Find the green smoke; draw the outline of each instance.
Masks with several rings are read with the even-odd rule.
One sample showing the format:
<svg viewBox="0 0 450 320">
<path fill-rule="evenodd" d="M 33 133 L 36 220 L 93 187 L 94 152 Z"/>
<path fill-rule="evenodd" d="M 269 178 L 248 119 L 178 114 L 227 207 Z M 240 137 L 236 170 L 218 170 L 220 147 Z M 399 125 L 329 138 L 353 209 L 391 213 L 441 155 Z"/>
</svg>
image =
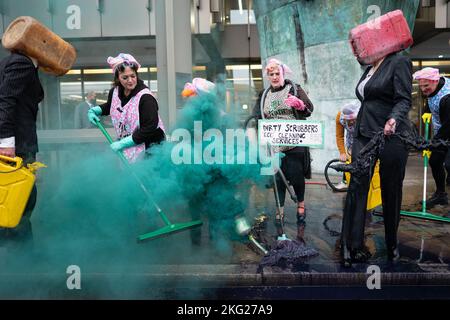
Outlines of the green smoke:
<svg viewBox="0 0 450 320">
<path fill-rule="evenodd" d="M 153 268 L 161 268 L 160 274 L 164 272 L 164 266 L 229 263 L 233 256 L 232 242 L 246 240 L 234 232 L 234 219 L 236 215 L 248 215 L 250 191 L 255 184 L 259 185 L 267 178 L 260 175 L 260 165 L 247 162 L 243 164 L 175 164 L 172 160 L 172 151 L 177 142 L 166 142 L 151 147 L 147 158 L 131 166 L 140 180 L 136 179 L 109 148 L 105 139 L 105 144 L 61 145 L 48 150 L 43 145 L 38 159 L 49 166 L 38 174 L 38 201 L 32 217 L 34 240 L 30 243 L 11 241 L 1 244 L 2 264 L 0 268 L 0 298 L 137 298 L 144 291 L 147 297 L 153 293 L 148 287 L 152 280 L 145 276 Z M 194 121 L 202 121 L 202 133 L 214 127 L 223 133 L 228 128 L 239 128 L 232 114 L 224 114 L 222 100 L 215 95 L 201 95 L 187 101 L 173 130 L 183 128 L 194 136 Z M 174 223 L 200 219 L 205 223 L 201 228 L 142 243 L 137 243 L 136 236 L 165 226 L 152 204 L 139 187 L 141 182 L 151 193 L 153 199 Z M 82 273 L 82 288 L 80 292 L 67 290 L 65 282 L 67 278 L 66 269 L 70 265 L 78 265 Z M 192 287 L 196 285 L 194 280 L 188 283 L 179 283 L 186 280 L 163 278 L 161 286 L 167 288 L 178 286 Z M 249 153 L 249 141 L 237 142 L 232 150 L 235 156 Z M 212 141 L 201 141 L 201 149 L 207 148 Z M 164 299 L 164 294 L 155 290 L 155 297 Z M 222 151 L 226 157 L 225 138 Z M 185 296 L 177 298 L 199 298 L 195 295 L 190 297 Z"/>
</svg>

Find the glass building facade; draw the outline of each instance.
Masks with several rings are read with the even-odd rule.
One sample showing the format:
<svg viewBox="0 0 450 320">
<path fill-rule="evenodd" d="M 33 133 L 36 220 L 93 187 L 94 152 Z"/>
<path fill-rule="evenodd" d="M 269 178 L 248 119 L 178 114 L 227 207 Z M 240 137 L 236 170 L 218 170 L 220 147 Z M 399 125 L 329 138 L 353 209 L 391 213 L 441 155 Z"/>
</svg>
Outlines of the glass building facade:
<svg viewBox="0 0 450 320">
<path fill-rule="evenodd" d="M 164 112 L 170 100 L 159 97 L 158 87 L 158 45 L 168 41 L 167 30 L 173 27 L 175 34 L 181 29 L 176 27 L 178 16 L 188 17 L 191 28 L 182 28 L 183 38 L 189 38 L 190 46 L 175 46 L 175 55 L 180 54 L 186 56 L 174 62 L 187 65 L 190 70 L 181 72 L 175 69 L 175 77 L 166 82 L 175 82 L 175 90 L 168 90 L 170 95 L 175 95 L 176 109 L 182 108 L 182 102 L 179 97 L 183 84 L 195 77 L 203 77 L 213 81 L 223 74 L 226 91 L 226 107 L 228 111 L 234 111 L 242 121 L 249 115 L 255 102 L 256 96 L 263 86 L 258 42 L 254 16 L 251 6 L 252 1 L 244 0 L 234 1 L 222 0 L 216 1 L 202 0 L 194 1 L 186 0 L 183 7 L 178 7 L 178 0 L 173 2 L 177 7 L 171 14 L 175 16 L 172 20 L 166 17 L 161 18 L 161 12 L 167 12 L 167 2 L 156 0 L 135 0 L 125 3 L 121 0 L 0 0 L 0 33 L 4 31 L 12 20 L 19 16 L 28 15 L 37 19 L 74 46 L 77 52 L 77 59 L 72 69 L 65 76 L 55 77 L 40 72 L 40 76 L 45 92 L 45 98 L 41 104 L 38 119 L 38 128 L 41 138 L 39 143 L 47 143 L 51 130 L 53 135 L 72 136 L 74 141 L 80 133 L 74 130 L 74 113 L 76 106 L 84 100 L 87 92 L 96 91 L 97 105 L 106 102 L 108 92 L 112 85 L 113 76 L 106 62 L 107 56 L 115 56 L 121 52 L 129 52 L 143 65 L 138 74 L 158 98 L 165 122 L 171 121 Z M 90 130 L 82 136 L 85 141 L 94 141 L 99 135 L 98 130 Z M 9 53 L 1 47 L 0 58 L 5 56 Z M 71 130 L 63 133 L 54 132 L 53 130 Z M 166 66 L 170 61 L 161 61 L 161 66 Z M 160 78 L 170 78 L 170 75 L 160 75 Z M 243 35 L 236 38 L 236 34 Z"/>
</svg>

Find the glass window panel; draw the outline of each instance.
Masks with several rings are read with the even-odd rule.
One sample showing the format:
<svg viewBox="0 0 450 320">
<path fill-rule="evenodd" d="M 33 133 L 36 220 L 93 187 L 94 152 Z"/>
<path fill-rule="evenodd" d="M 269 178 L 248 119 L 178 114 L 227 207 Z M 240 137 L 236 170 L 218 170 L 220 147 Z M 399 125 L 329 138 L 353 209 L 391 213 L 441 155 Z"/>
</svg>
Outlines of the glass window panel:
<svg viewBox="0 0 450 320">
<path fill-rule="evenodd" d="M 259 92 L 263 89 L 261 65 L 259 64 L 244 65 L 241 64 L 237 65 L 228 65 L 225 67 L 227 76 L 226 81 L 226 106 L 227 112 L 231 112 L 236 116 L 236 120 L 243 122 L 249 117 L 256 103 Z"/>
<path fill-rule="evenodd" d="M 108 76 L 111 78 L 109 81 L 103 81 L 99 79 L 98 81 L 84 81 L 84 90 L 85 94 L 93 90 L 96 94 L 96 104 L 98 105 L 103 104 L 107 102 L 109 92 L 112 87 L 111 75 Z M 112 127 L 112 122 L 110 116 L 102 117 L 102 124 L 106 127 Z"/>
<path fill-rule="evenodd" d="M 3 28 L 4 22 L 3 14 L 0 14 L 0 33 L 2 36 L 3 32 Z"/>
<path fill-rule="evenodd" d="M 251 6 L 249 0 L 225 0 L 225 24 L 256 24 L 255 16 Z"/>
<path fill-rule="evenodd" d="M 77 81 L 66 80 L 64 75 L 60 80 L 61 109 L 62 129 L 73 129 L 74 125 L 75 109 L 77 105 L 84 101 L 82 91 L 82 86 L 81 79 Z"/>
</svg>

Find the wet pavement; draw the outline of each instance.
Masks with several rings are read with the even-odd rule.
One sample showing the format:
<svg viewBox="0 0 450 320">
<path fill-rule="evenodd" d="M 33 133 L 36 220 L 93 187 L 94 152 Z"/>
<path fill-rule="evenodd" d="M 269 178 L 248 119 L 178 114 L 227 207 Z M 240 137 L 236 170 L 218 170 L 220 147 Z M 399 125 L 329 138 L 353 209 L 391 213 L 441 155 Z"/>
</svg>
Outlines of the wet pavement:
<svg viewBox="0 0 450 320">
<path fill-rule="evenodd" d="M 297 225 L 294 203 L 287 198 L 285 212 L 285 232 L 288 238 L 300 240 L 319 254 L 293 266 L 265 268 L 263 273 L 256 272 L 263 255 L 247 238 L 234 235 L 230 239 L 220 238 L 212 241 L 209 232 L 209 222 L 205 220 L 198 239 L 193 243 L 190 230 L 167 237 L 141 243 L 136 243 L 136 235 L 153 229 L 152 224 L 162 224 L 155 218 L 138 225 L 127 219 L 113 221 L 114 230 L 98 229 L 93 217 L 61 206 L 57 211 L 48 211 L 38 202 L 33 218 L 34 240 L 26 242 L 2 242 L 0 248 L 0 298 L 13 299 L 27 298 L 36 299 L 90 299 L 102 298 L 125 299 L 183 299 L 238 298 L 255 299 L 272 298 L 276 299 L 341 298 L 403 298 L 408 296 L 430 298 L 450 298 L 450 224 L 402 217 L 399 229 L 399 247 L 401 259 L 394 265 L 387 262 L 384 241 L 384 228 L 382 216 L 370 214 L 366 217 L 366 244 L 373 257 L 365 264 L 356 264 L 347 270 L 341 266 L 338 251 L 343 205 L 345 193 L 331 191 L 321 174 L 314 174 L 306 187 L 307 218 L 304 224 Z M 275 206 L 272 190 L 252 188 L 246 215 L 250 221 L 265 214 L 270 218 L 257 236 L 258 240 L 268 249 L 276 244 L 277 230 L 273 217 Z M 403 209 L 420 211 L 423 171 L 420 157 L 412 153 L 409 159 L 405 181 Z M 380 266 L 382 284 L 385 295 L 372 293 L 366 286 L 368 265 Z M 71 264 L 81 268 L 82 290 L 68 290 L 67 283 L 70 273 L 67 269 Z M 58 186 L 42 183 L 39 187 L 40 196 Z M 439 206 L 430 211 L 440 215 L 447 215 L 449 206 Z M 59 227 L 61 222 L 75 224 L 75 228 L 65 229 Z M 428 177 L 429 193 L 434 190 L 432 179 Z M 429 294 L 423 294 L 425 288 Z"/>
</svg>

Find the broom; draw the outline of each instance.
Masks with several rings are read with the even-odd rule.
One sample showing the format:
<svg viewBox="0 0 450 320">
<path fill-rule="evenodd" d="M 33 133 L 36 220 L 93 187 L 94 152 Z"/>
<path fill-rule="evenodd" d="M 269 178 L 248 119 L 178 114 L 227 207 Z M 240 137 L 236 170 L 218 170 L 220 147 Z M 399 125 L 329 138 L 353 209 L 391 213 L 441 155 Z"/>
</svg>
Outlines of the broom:
<svg viewBox="0 0 450 320">
<path fill-rule="evenodd" d="M 119 157 L 124 165 L 139 185 L 141 189 L 146 196 L 148 200 L 153 206 L 156 210 L 165 224 L 165 226 L 154 231 L 139 235 L 137 239 L 138 241 L 151 240 L 187 230 L 198 227 L 202 226 L 202 221 L 196 220 L 190 222 L 180 223 L 175 224 L 170 222 L 166 215 L 154 200 L 151 194 L 131 167 L 128 161 L 125 157 L 122 152 L 118 152 Z M 99 121 L 95 120 L 96 124 L 103 134 L 109 143 L 112 144 L 113 142 L 112 138 L 103 126 Z"/>
</svg>

